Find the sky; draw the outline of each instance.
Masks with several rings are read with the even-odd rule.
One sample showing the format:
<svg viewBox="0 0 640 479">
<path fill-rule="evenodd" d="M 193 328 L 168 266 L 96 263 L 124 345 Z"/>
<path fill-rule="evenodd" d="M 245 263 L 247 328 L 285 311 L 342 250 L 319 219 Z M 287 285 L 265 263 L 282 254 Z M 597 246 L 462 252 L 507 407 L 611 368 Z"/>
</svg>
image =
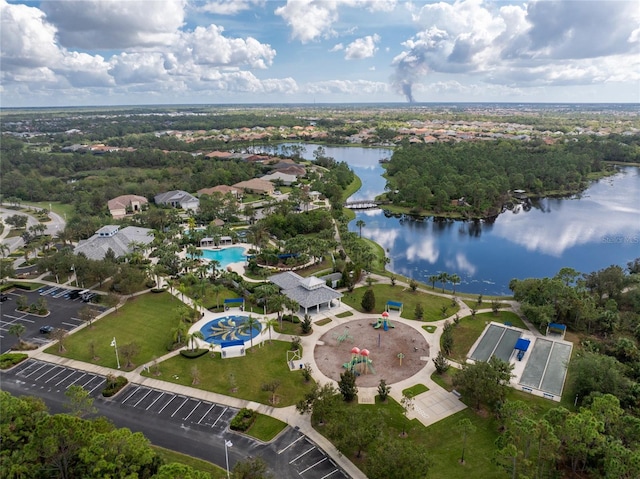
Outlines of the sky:
<svg viewBox="0 0 640 479">
<path fill-rule="evenodd" d="M 0 107 L 14 107 L 170 104 L 289 103 L 463 102 L 640 103 L 640 4 L 637 0 L 449 1 L 359 0 L 75 0 L 33 1 L 0 0 Z"/>
</svg>

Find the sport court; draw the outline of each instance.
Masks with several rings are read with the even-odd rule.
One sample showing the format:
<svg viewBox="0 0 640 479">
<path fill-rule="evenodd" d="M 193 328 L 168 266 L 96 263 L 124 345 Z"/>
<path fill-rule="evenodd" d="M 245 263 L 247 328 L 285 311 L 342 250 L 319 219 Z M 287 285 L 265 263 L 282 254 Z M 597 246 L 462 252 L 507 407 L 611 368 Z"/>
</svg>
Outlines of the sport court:
<svg viewBox="0 0 640 479">
<path fill-rule="evenodd" d="M 512 386 L 518 385 L 522 390 L 540 396 L 558 401 L 560 400 L 573 345 L 565 341 L 532 336 L 530 332 L 502 324 L 491 322 L 472 349 L 469 358 L 475 361 L 488 361 L 491 356 L 495 356 L 514 365 Z M 518 340 L 525 336 L 530 339 L 531 347 L 520 348 Z M 517 348 L 519 354 L 510 361 Z"/>
</svg>

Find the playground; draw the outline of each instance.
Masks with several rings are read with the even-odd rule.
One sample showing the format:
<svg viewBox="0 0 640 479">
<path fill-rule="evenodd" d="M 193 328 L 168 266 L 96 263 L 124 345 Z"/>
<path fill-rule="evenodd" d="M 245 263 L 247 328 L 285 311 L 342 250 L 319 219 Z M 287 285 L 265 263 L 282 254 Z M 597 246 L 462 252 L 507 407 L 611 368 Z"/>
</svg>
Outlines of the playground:
<svg viewBox="0 0 640 479">
<path fill-rule="evenodd" d="M 412 327 L 397 321 L 392 317 L 385 332 L 384 323 L 375 318 L 355 320 L 335 327 L 324 334 L 315 345 L 314 356 L 317 367 L 324 375 L 339 382 L 341 373 L 346 371 L 344 365 L 353 361 L 354 357 L 352 350 L 356 348 L 369 350 L 366 358 L 360 358 L 360 362 L 365 361 L 366 367 L 360 366 L 354 369 L 358 376 L 356 383 L 358 387 L 377 387 L 381 378 L 385 379 L 386 383 L 391 385 L 414 375 L 424 368 L 431 359 L 429 352 L 429 344 L 421 333 Z M 404 355 L 400 360 L 399 354 Z"/>
</svg>

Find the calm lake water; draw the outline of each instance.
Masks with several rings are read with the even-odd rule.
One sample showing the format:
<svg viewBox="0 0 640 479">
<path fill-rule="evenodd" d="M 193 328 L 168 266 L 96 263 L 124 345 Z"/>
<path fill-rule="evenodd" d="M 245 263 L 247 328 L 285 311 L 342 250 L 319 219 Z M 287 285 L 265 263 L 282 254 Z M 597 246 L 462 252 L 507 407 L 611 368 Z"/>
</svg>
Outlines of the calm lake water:
<svg viewBox="0 0 640 479">
<path fill-rule="evenodd" d="M 428 283 L 428 277 L 439 272 L 456 273 L 463 279 L 456 289 L 463 292 L 492 295 L 511 294 L 507 284 L 514 278 L 554 276 L 561 267 L 571 267 L 585 274 L 615 264 L 625 267 L 626 263 L 640 256 L 640 168 L 624 166 L 617 175 L 595 182 L 580 195 L 563 199 L 543 199 L 527 212 L 521 209 L 503 213 L 492 222 L 436 219 L 432 217 L 416 220 L 393 217 L 380 210 L 359 211 L 349 226 L 351 231 L 358 231 L 355 222 L 361 218 L 366 224 L 361 233 L 381 245 L 391 260 L 388 270 Z M 325 147 L 326 155 L 347 163 L 362 180 L 363 186 L 350 200 L 372 199 L 383 192 L 386 183 L 378 160 L 392 156 L 391 150 L 353 147 Z M 316 145 L 306 145 L 305 158 L 312 159 Z"/>
</svg>

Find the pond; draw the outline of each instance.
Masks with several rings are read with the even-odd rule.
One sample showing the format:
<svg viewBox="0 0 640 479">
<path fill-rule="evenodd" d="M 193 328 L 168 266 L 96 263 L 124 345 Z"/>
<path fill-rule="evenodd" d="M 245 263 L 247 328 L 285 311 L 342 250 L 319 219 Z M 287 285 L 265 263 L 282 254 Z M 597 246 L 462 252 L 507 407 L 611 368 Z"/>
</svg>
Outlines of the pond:
<svg viewBox="0 0 640 479">
<path fill-rule="evenodd" d="M 505 212 L 492 221 L 466 221 L 427 217 L 423 218 L 395 217 L 379 209 L 358 211 L 349 228 L 357 233 L 356 221 L 363 220 L 362 235 L 383 246 L 391 262 L 387 267 L 391 271 L 428 283 L 429 276 L 444 272 L 460 275 L 462 283 L 455 288 L 459 291 L 476 294 L 501 295 L 511 294 L 507 284 L 514 278 L 554 276 L 562 267 L 571 267 L 582 273 L 589 273 L 615 264 L 625 267 L 627 263 L 640 255 L 640 170 L 636 167 L 621 167 L 618 174 L 596 181 L 580 194 L 567 198 L 547 198 L 534 203 L 528 211 L 519 208 Z M 383 192 L 386 184 L 379 161 L 392 155 L 390 149 L 351 147 L 324 147 L 326 155 L 347 163 L 361 179 L 363 186 L 350 200 L 372 199 Z M 312 160 L 316 146 L 307 144 L 304 157 Z"/>
</svg>

